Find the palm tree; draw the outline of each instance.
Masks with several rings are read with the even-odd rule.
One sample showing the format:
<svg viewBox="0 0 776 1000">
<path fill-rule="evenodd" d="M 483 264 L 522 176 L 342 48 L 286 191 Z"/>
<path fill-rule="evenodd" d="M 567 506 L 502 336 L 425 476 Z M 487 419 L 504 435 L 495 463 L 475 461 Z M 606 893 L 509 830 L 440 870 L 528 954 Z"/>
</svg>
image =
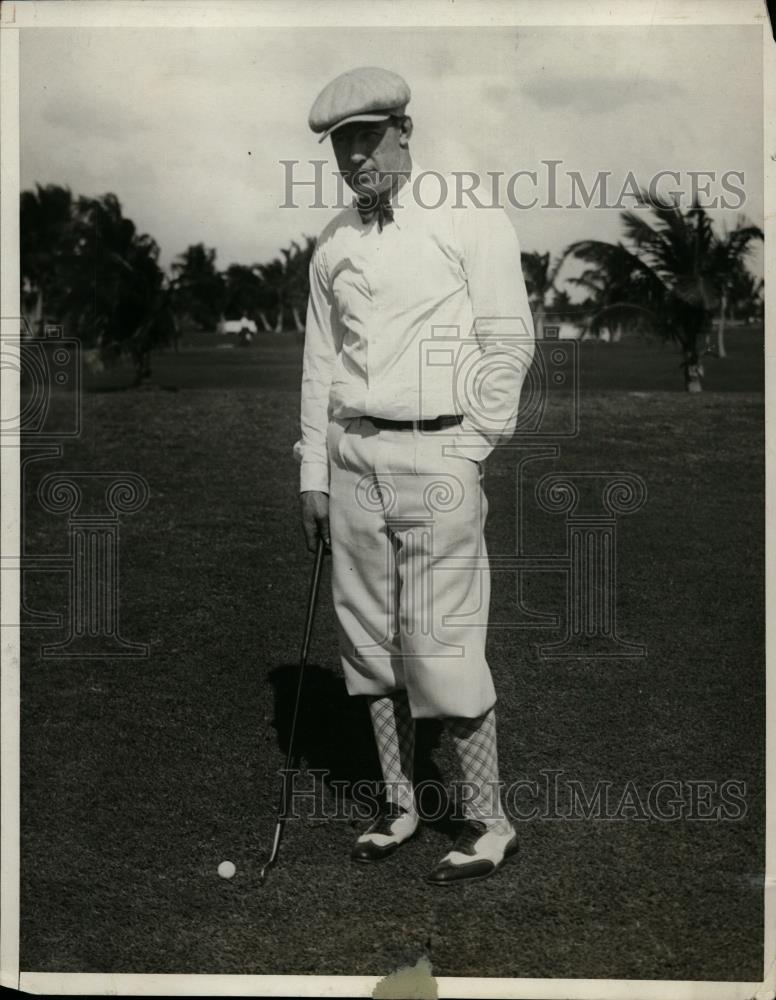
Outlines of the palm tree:
<svg viewBox="0 0 776 1000">
<path fill-rule="evenodd" d="M 282 333 L 285 316 L 286 284 L 287 279 L 285 258 L 281 259 L 276 257 L 270 262 L 256 265 L 265 290 L 267 308 L 275 311 L 275 323 L 271 330 L 276 333 Z"/>
<path fill-rule="evenodd" d="M 84 197 L 73 198 L 69 188 L 37 186 L 36 191 L 23 191 L 20 200 L 20 228 L 21 268 L 25 306 L 33 309 L 34 323 L 48 316 L 66 325 L 70 334 L 79 338 L 84 346 L 95 345 L 103 358 L 124 353 L 132 358 L 140 381 L 148 372 L 151 346 L 175 336 L 175 326 L 164 276 L 158 262 L 160 248 L 149 235 L 138 233 L 132 220 L 124 216 L 119 199 L 110 192 L 98 198 Z"/>
<path fill-rule="evenodd" d="M 286 261 L 286 293 L 297 333 L 304 333 L 304 322 L 303 317 L 309 295 L 309 267 L 316 243 L 314 237 L 304 236 L 304 246 L 300 246 L 296 241 L 292 241 L 290 250 L 282 251 Z"/>
<path fill-rule="evenodd" d="M 691 392 L 701 392 L 699 353 L 702 337 L 710 331 L 712 310 L 717 301 L 717 290 L 719 286 L 720 254 L 715 249 L 719 243 L 706 212 L 696 204 L 683 213 L 677 203 L 648 198 L 642 191 L 640 206 L 651 210 L 651 219 L 632 210 L 621 214 L 627 244 L 620 242 L 614 244 L 598 241 L 582 241 L 569 247 L 566 252 L 604 271 L 608 277 L 617 276 L 613 283 L 613 290 L 599 310 L 599 321 L 606 319 L 615 322 L 637 317 L 644 326 L 677 343 L 682 351 L 686 389 Z"/>
<path fill-rule="evenodd" d="M 94 343 L 103 357 L 109 358 L 123 353 L 129 356 L 135 368 L 137 385 L 150 374 L 149 358 L 152 347 L 175 336 L 169 293 L 158 261 L 160 248 L 150 236 L 138 233 L 133 222 L 124 216 L 118 198 L 111 193 L 98 198 L 78 198 L 73 228 L 73 251 L 68 263 L 67 291 L 62 302 L 62 316 L 83 344 Z"/>
<path fill-rule="evenodd" d="M 635 262 L 624 253 L 587 252 L 582 245 L 576 245 L 576 256 L 592 264 L 579 275 L 568 279 L 569 283 L 584 289 L 588 292 L 588 298 L 581 304 L 586 315 L 586 329 L 590 334 L 599 337 L 605 332 L 611 333 L 611 341 L 620 341 L 624 325 L 632 329 L 643 325 L 643 319 L 637 311 L 627 316 L 612 306 L 628 298 L 631 287 L 634 283 Z"/>
<path fill-rule="evenodd" d="M 581 334 L 591 328 L 591 315 L 594 311 L 594 304 L 592 299 L 580 301 L 573 301 L 568 291 L 564 288 L 554 290 L 548 306 L 548 312 L 559 315 L 576 327 Z M 576 279 L 566 279 L 572 282 Z M 581 284 L 581 280 L 574 283 Z"/>
<path fill-rule="evenodd" d="M 22 300 L 26 310 L 30 314 L 32 330 L 38 335 L 46 314 L 57 315 L 62 297 L 65 291 L 65 277 L 63 271 L 73 250 L 73 227 L 74 205 L 71 189 L 52 185 L 36 185 L 36 191 L 22 191 L 20 198 L 20 267 L 23 284 Z"/>
<path fill-rule="evenodd" d="M 521 254 L 521 263 L 530 305 L 534 320 L 536 335 L 537 339 L 542 339 L 544 331 L 544 317 L 546 312 L 547 298 L 549 294 L 554 288 L 554 283 L 559 269 L 563 261 L 562 257 L 553 264 L 549 253 L 525 252 Z"/>
<path fill-rule="evenodd" d="M 747 268 L 740 268 L 735 271 L 729 286 L 728 306 L 732 316 L 740 320 L 750 321 L 756 318 L 762 320 L 764 311 L 764 279 L 755 277 Z"/>
<path fill-rule="evenodd" d="M 156 345 L 174 343 L 177 352 L 178 326 L 174 310 L 172 293 L 168 286 L 161 286 L 151 293 L 146 301 L 146 316 L 126 340 L 125 349 L 132 361 L 135 369 L 135 385 L 138 386 L 151 376 L 150 358 L 152 350 Z"/>
<path fill-rule="evenodd" d="M 717 346 L 716 353 L 719 358 L 727 357 L 724 337 L 729 304 L 736 287 L 740 288 L 750 274 L 745 267 L 745 260 L 751 251 L 754 240 L 763 240 L 763 232 L 759 227 L 748 224 L 745 220 L 739 219 L 734 229 L 725 231 L 723 238 L 716 238 L 712 249 L 713 263 L 713 282 L 718 298 Z M 705 350 L 710 354 L 710 337 Z"/>
<path fill-rule="evenodd" d="M 203 330 L 211 330 L 215 328 L 222 313 L 226 298 L 226 290 L 223 276 L 216 269 L 216 250 L 200 243 L 188 247 L 172 264 L 173 279 L 172 288 L 177 310 Z"/>
<path fill-rule="evenodd" d="M 262 283 L 256 270 L 250 266 L 239 264 L 231 264 L 223 274 L 226 293 L 224 310 L 227 317 L 233 320 L 243 315 L 253 319 L 261 302 L 262 292 Z"/>
<path fill-rule="evenodd" d="M 265 279 L 261 264 L 255 264 L 252 269 L 259 282 L 256 310 L 257 315 L 264 331 L 268 333 L 274 332 L 274 328 L 271 324 L 268 318 L 268 314 L 277 306 L 278 296 L 276 291 Z"/>
<path fill-rule="evenodd" d="M 296 331 L 301 333 L 304 329 L 304 321 L 303 317 L 309 293 L 309 265 L 315 246 L 315 238 L 308 236 L 303 236 L 304 245 L 300 245 L 297 241 L 292 241 L 289 247 L 281 249 L 280 256 L 267 263 L 255 265 L 264 287 L 266 309 L 275 310 L 275 319 L 274 332 L 279 333 L 283 331 L 286 316 L 290 311 Z M 263 309 L 259 316 L 267 326 Z"/>
</svg>

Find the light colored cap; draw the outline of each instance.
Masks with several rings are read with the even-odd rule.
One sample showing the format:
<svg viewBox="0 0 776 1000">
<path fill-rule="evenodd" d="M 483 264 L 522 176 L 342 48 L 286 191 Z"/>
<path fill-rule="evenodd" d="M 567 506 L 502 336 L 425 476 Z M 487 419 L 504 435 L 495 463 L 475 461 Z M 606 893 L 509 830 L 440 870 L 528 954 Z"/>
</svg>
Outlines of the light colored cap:
<svg viewBox="0 0 776 1000">
<path fill-rule="evenodd" d="M 351 122 L 360 121 L 381 121 L 395 115 L 403 115 L 411 96 L 410 88 L 402 77 L 390 71 L 375 67 L 361 67 L 343 73 L 328 84 L 317 97 L 311 109 L 308 121 L 313 132 L 322 134 L 319 141 L 323 141 L 336 129 Z"/>
</svg>

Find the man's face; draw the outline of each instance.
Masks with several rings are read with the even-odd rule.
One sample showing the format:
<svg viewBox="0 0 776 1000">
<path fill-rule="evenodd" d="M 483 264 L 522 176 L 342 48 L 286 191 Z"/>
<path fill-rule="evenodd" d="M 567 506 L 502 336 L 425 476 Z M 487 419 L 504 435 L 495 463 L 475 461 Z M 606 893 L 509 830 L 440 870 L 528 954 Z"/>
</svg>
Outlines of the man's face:
<svg viewBox="0 0 776 1000">
<path fill-rule="evenodd" d="M 375 122 L 354 122 L 343 126 L 332 133 L 331 138 L 338 167 L 349 187 L 358 194 L 381 193 L 390 189 L 392 180 L 405 164 L 405 158 L 411 125 L 407 126 L 408 120 L 387 119 Z"/>
</svg>

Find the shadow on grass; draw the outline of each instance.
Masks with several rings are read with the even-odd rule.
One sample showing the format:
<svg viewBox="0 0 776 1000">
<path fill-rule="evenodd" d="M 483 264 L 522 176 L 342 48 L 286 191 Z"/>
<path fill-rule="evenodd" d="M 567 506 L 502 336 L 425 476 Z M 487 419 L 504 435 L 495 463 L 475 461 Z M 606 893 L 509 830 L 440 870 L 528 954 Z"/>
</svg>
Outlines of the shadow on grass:
<svg viewBox="0 0 776 1000">
<path fill-rule="evenodd" d="M 344 782 L 345 798 L 351 798 L 348 786 L 360 781 L 379 782 L 382 777 L 366 698 L 349 696 L 342 679 L 330 670 L 309 663 L 305 668 L 301 700 L 294 741 L 297 760 L 303 760 L 308 769 L 327 771 L 325 782 Z M 288 751 L 299 673 L 298 664 L 276 666 L 269 674 L 274 700 L 273 725 L 277 733 L 279 747 L 285 755 Z M 433 782 L 435 787 L 443 787 L 443 777 L 433 758 L 434 752 L 439 748 L 443 729 L 441 721 L 423 719 L 416 726 L 415 783 Z M 430 821 L 429 825 L 451 836 L 457 832 L 452 818 L 453 804 L 448 800 L 440 810 L 438 802 L 421 800 L 420 807 L 425 814 L 443 813 L 440 818 Z"/>
</svg>

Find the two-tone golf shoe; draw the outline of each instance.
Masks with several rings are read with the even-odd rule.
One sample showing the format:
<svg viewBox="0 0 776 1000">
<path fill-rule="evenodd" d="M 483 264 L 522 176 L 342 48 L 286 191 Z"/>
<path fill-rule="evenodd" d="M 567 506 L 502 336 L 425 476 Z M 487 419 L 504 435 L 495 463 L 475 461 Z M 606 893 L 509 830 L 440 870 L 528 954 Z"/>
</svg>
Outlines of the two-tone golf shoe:
<svg viewBox="0 0 776 1000">
<path fill-rule="evenodd" d="M 416 833 L 419 823 L 418 814 L 414 811 L 406 811 L 395 805 L 388 805 L 357 840 L 351 853 L 351 860 L 362 863 L 372 863 L 388 857 Z"/>
<path fill-rule="evenodd" d="M 509 857 L 518 851 L 517 833 L 508 821 L 494 826 L 489 826 L 478 820 L 467 820 L 464 825 L 451 851 L 443 857 L 425 879 L 433 885 L 447 886 L 488 877 L 500 869 Z"/>
</svg>

